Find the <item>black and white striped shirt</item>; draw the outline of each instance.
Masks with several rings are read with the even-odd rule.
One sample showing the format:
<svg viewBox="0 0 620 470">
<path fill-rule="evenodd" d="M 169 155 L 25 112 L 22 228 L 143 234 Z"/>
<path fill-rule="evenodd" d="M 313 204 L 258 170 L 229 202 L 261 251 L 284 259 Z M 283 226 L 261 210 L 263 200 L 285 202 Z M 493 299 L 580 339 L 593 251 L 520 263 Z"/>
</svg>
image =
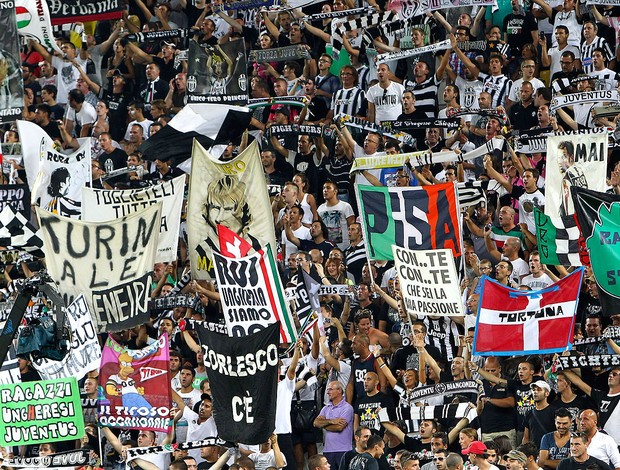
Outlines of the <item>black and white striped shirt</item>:
<svg viewBox="0 0 620 470">
<path fill-rule="evenodd" d="M 333 95 L 332 100 L 331 107 L 335 116 L 342 113 L 351 115 L 352 116 L 365 116 L 367 105 L 366 99 L 364 91 L 357 87 L 346 89 L 342 88 Z"/>
<path fill-rule="evenodd" d="M 613 58 L 613 54 L 611 49 L 609 45 L 605 39 L 596 35 L 591 44 L 583 43 L 580 48 L 581 53 L 581 57 L 582 67 L 585 73 L 588 74 L 594 71 L 594 66 L 592 58 L 592 54 L 595 49 L 599 48 L 605 50 L 605 57 L 608 62 Z"/>
<path fill-rule="evenodd" d="M 494 76 L 490 75 L 485 78 L 483 82 L 483 91 L 488 92 L 492 98 L 492 107 L 505 106 L 506 99 L 512 86 L 512 81 L 507 76 L 503 75 Z"/>
<path fill-rule="evenodd" d="M 415 108 L 424 111 L 428 118 L 437 118 L 438 104 L 437 100 L 438 92 L 438 87 L 441 82 L 437 80 L 436 75 L 433 74 L 423 82 L 417 84 L 415 81 L 407 80 L 404 83 L 406 90 L 411 90 L 415 97 Z"/>
<path fill-rule="evenodd" d="M 370 70 L 367 65 L 363 65 L 358 68 L 357 67 L 358 77 L 358 87 L 365 91 L 368 89 L 368 85 L 370 73 L 369 74 Z"/>
</svg>

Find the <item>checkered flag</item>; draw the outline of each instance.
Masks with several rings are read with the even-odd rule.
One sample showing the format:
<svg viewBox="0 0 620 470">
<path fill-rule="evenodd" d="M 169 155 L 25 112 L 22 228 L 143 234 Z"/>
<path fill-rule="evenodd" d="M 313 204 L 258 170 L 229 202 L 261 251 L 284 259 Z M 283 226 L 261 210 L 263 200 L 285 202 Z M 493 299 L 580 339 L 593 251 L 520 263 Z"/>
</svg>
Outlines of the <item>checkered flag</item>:
<svg viewBox="0 0 620 470">
<path fill-rule="evenodd" d="M 552 217 L 548 216 L 538 209 L 534 208 L 535 213 L 536 233 L 541 261 L 542 264 L 569 266 L 582 266 L 580 255 L 580 245 L 579 240 L 581 233 L 574 216 Z"/>
<path fill-rule="evenodd" d="M 43 258 L 45 256 L 42 250 L 43 242 L 41 238 L 37 235 L 37 231 L 31 223 L 20 212 L 16 212 L 10 205 L 6 205 L 0 213 L 0 246 L 10 249 L 20 249 L 29 253 L 34 256 Z"/>
</svg>

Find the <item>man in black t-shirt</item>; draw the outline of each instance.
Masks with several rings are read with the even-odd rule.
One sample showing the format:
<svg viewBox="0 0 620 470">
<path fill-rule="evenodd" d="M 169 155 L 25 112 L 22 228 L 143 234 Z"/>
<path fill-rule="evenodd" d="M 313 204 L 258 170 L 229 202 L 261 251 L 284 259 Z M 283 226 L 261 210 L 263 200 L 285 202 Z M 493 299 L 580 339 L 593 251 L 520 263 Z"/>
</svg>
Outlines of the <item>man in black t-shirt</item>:
<svg viewBox="0 0 620 470">
<path fill-rule="evenodd" d="M 373 435 L 368 440 L 366 451 L 354 457 L 351 461 L 348 468 L 350 470 L 379 470 L 378 458 L 379 460 L 383 454 L 385 445 L 381 437 L 377 435 Z M 340 470 L 346 470 L 345 468 Z"/>
<path fill-rule="evenodd" d="M 533 399 L 535 403 L 535 408 L 529 411 L 525 417 L 525 428 L 523 442 L 532 442 L 539 448 L 543 436 L 548 433 L 553 431 L 555 427 L 554 415 L 555 411 L 554 407 L 549 405 L 547 400 L 551 389 L 549 385 L 543 380 L 539 380 L 529 385 L 532 391 Z"/>
<path fill-rule="evenodd" d="M 100 134 L 99 138 L 99 143 L 103 151 L 97 160 L 100 162 L 102 170 L 106 173 L 123 168 L 127 166 L 127 153 L 121 149 L 114 147 L 112 136 L 108 131 Z M 124 182 L 128 179 L 126 174 L 107 179 L 107 183 L 113 186 L 120 182 Z"/>
<path fill-rule="evenodd" d="M 587 452 L 588 438 L 584 433 L 579 433 L 570 439 L 570 447 L 571 457 L 560 461 L 556 470 L 585 470 L 592 464 L 598 465 L 599 470 L 612 470 L 612 468 L 606 463 L 596 458 L 589 456 Z"/>
<path fill-rule="evenodd" d="M 367 372 L 364 381 L 364 389 L 367 396 L 359 397 L 354 406 L 354 428 L 356 429 L 360 426 L 367 427 L 375 433 L 383 434 L 383 430 L 381 427 L 376 410 L 379 408 L 385 408 L 389 403 L 389 397 L 385 394 L 378 391 L 379 379 L 377 373 L 373 372 Z"/>
</svg>

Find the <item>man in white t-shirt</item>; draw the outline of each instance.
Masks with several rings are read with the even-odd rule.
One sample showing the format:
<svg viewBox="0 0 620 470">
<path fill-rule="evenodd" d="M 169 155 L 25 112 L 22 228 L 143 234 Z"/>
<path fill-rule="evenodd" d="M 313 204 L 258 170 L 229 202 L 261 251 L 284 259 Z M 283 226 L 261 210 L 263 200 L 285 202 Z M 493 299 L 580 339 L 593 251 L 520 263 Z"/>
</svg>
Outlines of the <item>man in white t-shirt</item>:
<svg viewBox="0 0 620 470">
<path fill-rule="evenodd" d="M 186 405 L 184 401 L 175 390 L 171 390 L 172 398 L 179 410 L 174 418 L 177 422 L 182 418 L 186 418 L 188 425 L 187 438 L 187 442 L 196 441 L 211 437 L 215 437 L 218 435 L 216 426 L 212 414 L 213 406 L 211 396 L 205 393 L 201 394 L 201 401 L 198 407 L 198 412 L 196 412 Z M 204 461 L 200 454 L 200 448 L 188 450 L 188 455 L 192 456 L 199 464 Z"/>
<path fill-rule="evenodd" d="M 530 254 L 529 263 L 530 274 L 524 277 L 521 282 L 521 287 L 526 287 L 530 290 L 542 290 L 555 282 L 547 273 L 545 268 L 540 261 L 540 255 L 538 251 L 534 251 Z"/>
<path fill-rule="evenodd" d="M 279 470 L 286 466 L 287 462 L 279 447 L 278 442 L 277 434 L 274 433 L 266 442 L 260 445 L 260 451 L 252 453 L 248 457 L 255 463 L 255 470 L 267 470 L 268 467 L 274 467 Z"/>
<path fill-rule="evenodd" d="M 281 237 L 282 251 L 284 259 L 288 256 L 299 251 L 299 248 L 289 240 L 286 234 L 287 230 L 291 230 L 294 236 L 300 240 L 310 240 L 312 239 L 310 231 L 307 227 L 303 226 L 301 221 L 304 213 L 303 208 L 297 205 L 293 205 L 283 217 L 284 229 L 282 232 Z"/>
<path fill-rule="evenodd" d="M 390 69 L 387 64 L 382 63 L 377 66 L 377 74 L 379 79 L 379 83 L 370 87 L 366 95 L 368 102 L 368 120 L 378 124 L 382 121 L 396 120 L 402 111 L 402 95 L 405 90 L 404 86 L 390 80 Z"/>
<path fill-rule="evenodd" d="M 338 246 L 341 250 L 345 250 L 350 244 L 348 233 L 348 226 L 355 221 L 355 216 L 352 208 L 350 204 L 338 199 L 338 189 L 336 183 L 329 181 L 323 185 L 323 195 L 326 202 L 320 205 L 317 212 L 327 227 L 330 241 Z"/>
<path fill-rule="evenodd" d="M 68 41 L 64 41 L 60 47 L 64 55 L 62 58 L 52 55 L 49 51 L 36 41 L 32 41 L 34 47 L 43 57 L 47 61 L 57 70 L 57 86 L 58 90 L 57 97 L 57 102 L 62 105 L 68 104 L 68 93 L 77 87 L 77 81 L 80 76 L 79 69 L 71 62 L 75 61 L 86 71 L 87 54 L 80 51 L 80 56 L 78 56 L 75 45 Z"/>
<path fill-rule="evenodd" d="M 201 391 L 194 389 L 193 384 L 195 376 L 195 372 L 191 365 L 184 365 L 180 371 L 180 387 L 175 390 L 183 400 L 186 405 L 192 409 L 195 405 L 201 401 Z M 177 441 L 182 442 L 186 441 L 188 426 L 187 419 L 182 418 L 177 422 L 176 431 Z"/>
<path fill-rule="evenodd" d="M 74 131 L 76 137 L 86 137 L 90 136 L 92 126 L 97 119 L 96 109 L 91 104 L 86 102 L 83 92 L 77 89 L 76 89 L 70 91 L 68 96 L 69 106 L 66 112 L 65 121 L 65 127 L 70 135 Z"/>
</svg>

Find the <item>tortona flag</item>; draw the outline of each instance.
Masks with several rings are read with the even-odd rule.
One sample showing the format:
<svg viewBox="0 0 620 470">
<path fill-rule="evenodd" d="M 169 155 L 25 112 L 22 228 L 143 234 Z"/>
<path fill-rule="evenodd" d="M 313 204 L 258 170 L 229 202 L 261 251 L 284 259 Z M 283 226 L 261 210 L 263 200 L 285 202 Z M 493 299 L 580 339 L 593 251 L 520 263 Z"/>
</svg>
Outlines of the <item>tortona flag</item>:
<svg viewBox="0 0 620 470">
<path fill-rule="evenodd" d="M 566 350 L 573 335 L 574 320 L 584 268 L 579 268 L 568 276 L 542 290 L 536 291 L 525 291 L 507 287 L 487 277 L 483 277 L 476 328 L 476 334 L 473 345 L 473 355 L 494 355 L 499 356 L 554 353 Z"/>
</svg>

